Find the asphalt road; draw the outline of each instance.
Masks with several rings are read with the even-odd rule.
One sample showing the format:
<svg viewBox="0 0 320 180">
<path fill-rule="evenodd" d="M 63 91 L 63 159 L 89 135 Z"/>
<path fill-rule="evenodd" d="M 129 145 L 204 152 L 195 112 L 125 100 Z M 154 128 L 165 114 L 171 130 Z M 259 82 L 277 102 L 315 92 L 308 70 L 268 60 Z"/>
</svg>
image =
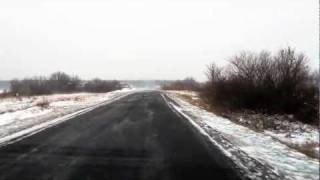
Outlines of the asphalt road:
<svg viewBox="0 0 320 180">
<path fill-rule="evenodd" d="M 225 157 L 217 150 L 206 142 L 201 135 L 195 131 L 188 121 L 180 117 L 170 109 L 161 96 L 159 92 L 143 92 L 133 94 L 114 102 L 69 120 L 49 129 L 12 144 L 0 148 L 0 179 L 57 179 L 96 180 L 101 179 L 120 180 L 143 179 L 149 180 L 154 179 L 188 179 L 199 180 L 208 179 L 212 180 L 217 179 L 221 180 L 238 179 L 235 171 L 227 165 Z"/>
</svg>

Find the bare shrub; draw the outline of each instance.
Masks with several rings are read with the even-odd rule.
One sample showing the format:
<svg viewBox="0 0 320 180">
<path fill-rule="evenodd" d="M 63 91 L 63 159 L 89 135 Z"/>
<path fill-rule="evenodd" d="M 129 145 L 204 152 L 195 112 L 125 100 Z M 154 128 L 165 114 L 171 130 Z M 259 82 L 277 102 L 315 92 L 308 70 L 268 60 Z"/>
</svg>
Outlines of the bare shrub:
<svg viewBox="0 0 320 180">
<path fill-rule="evenodd" d="M 51 90 L 48 84 L 48 82 L 46 78 L 44 77 L 35 77 L 33 78 L 28 78 L 21 80 L 13 80 L 10 82 L 11 88 L 11 93 L 15 94 L 16 95 L 28 95 L 26 96 L 35 95 L 50 94 L 51 92 Z"/>
<path fill-rule="evenodd" d="M 50 104 L 50 103 L 46 98 L 42 98 L 42 100 L 36 103 L 36 106 L 43 108 L 48 108 Z"/>
<path fill-rule="evenodd" d="M 317 119 L 318 111 L 318 90 L 317 75 L 312 75 L 307 65 L 308 60 L 304 54 L 297 54 L 291 47 L 280 50 L 277 54 L 272 56 L 270 52 L 263 51 L 259 53 L 243 52 L 235 56 L 230 59 L 230 65 L 223 69 L 218 67 L 214 64 L 210 65 L 207 73 L 208 79 L 203 92 L 203 97 L 212 104 L 226 107 L 230 109 L 249 109 L 265 113 L 280 113 L 295 114 L 297 118 L 304 122 L 310 123 Z"/>
</svg>

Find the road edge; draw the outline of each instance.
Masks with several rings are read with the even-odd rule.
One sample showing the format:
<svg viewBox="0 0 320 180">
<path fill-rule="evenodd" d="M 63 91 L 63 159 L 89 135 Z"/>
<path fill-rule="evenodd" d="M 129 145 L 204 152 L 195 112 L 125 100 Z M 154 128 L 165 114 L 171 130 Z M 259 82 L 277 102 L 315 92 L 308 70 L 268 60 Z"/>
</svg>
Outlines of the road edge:
<svg viewBox="0 0 320 180">
<path fill-rule="evenodd" d="M 64 122 L 73 118 L 89 112 L 95 109 L 108 104 L 112 103 L 132 94 L 136 92 L 130 92 L 113 98 L 88 107 L 83 108 L 72 113 L 61 116 L 62 117 L 55 118 L 46 122 L 41 123 L 29 128 L 24 129 L 21 131 L 11 134 L 0 139 L 0 148 L 7 145 L 20 141 L 26 138 L 48 129 L 58 125 Z"/>
<path fill-rule="evenodd" d="M 202 135 L 202 136 L 211 147 L 212 148 L 214 147 L 220 150 L 223 155 L 230 160 L 229 164 L 236 170 L 237 170 L 238 174 L 241 179 L 253 179 L 274 180 L 281 179 L 288 180 L 288 178 L 283 175 L 278 173 L 275 169 L 268 165 L 262 163 L 251 157 L 244 152 L 239 149 L 235 150 L 245 156 L 244 160 L 248 161 L 253 162 L 250 166 L 248 163 L 243 163 L 241 159 L 235 156 L 219 144 L 216 140 L 211 137 L 209 133 L 193 120 L 189 115 L 185 113 L 179 108 L 180 106 L 175 100 L 168 96 L 165 92 L 161 92 L 161 96 L 168 106 L 168 107 L 182 118 L 187 120 L 190 124 L 198 133 Z M 231 145 L 233 144 L 226 139 L 222 139 L 226 143 Z M 261 167 L 264 173 L 256 169 L 257 167 Z"/>
</svg>

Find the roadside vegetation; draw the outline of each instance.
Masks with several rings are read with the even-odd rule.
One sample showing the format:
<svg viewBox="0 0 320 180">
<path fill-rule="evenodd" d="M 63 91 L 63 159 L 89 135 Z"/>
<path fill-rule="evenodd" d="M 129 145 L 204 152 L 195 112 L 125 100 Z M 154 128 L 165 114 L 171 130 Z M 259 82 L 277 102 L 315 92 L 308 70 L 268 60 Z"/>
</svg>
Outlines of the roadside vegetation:
<svg viewBox="0 0 320 180">
<path fill-rule="evenodd" d="M 195 80 L 191 77 L 189 77 L 182 80 L 180 80 L 174 81 L 170 83 L 166 84 L 161 87 L 164 90 L 185 90 L 196 91 L 200 91 L 201 89 L 201 84 Z"/>
<path fill-rule="evenodd" d="M 230 58 L 230 64 L 226 67 L 218 67 L 213 63 L 208 68 L 208 81 L 205 85 L 202 92 L 202 97 L 211 105 L 224 107 L 231 110 L 239 110 L 244 109 L 269 114 L 288 114 L 293 115 L 299 120 L 305 123 L 317 123 L 318 115 L 319 89 L 319 74 L 311 72 L 307 64 L 308 60 L 304 54 L 298 54 L 290 48 L 280 50 L 277 54 L 273 55 L 269 52 L 263 51 L 259 53 L 243 52 Z"/>
<path fill-rule="evenodd" d="M 255 52 L 244 51 L 231 57 L 228 64 L 222 67 L 212 63 L 207 68 L 207 80 L 203 83 L 196 83 L 198 88 L 190 88 L 185 81 L 177 81 L 169 85 L 163 87 L 164 90 L 170 90 L 169 94 L 182 99 L 189 103 L 206 111 L 210 111 L 235 123 L 261 133 L 269 136 L 290 148 L 294 149 L 312 158 L 319 158 L 319 135 L 318 131 L 319 125 L 319 89 L 320 82 L 319 71 L 312 71 L 308 66 L 308 58 L 302 53 L 298 53 L 293 49 L 289 47 L 273 53 L 267 51 Z"/>
<path fill-rule="evenodd" d="M 197 86 L 189 86 L 191 78 L 181 81 L 177 81 L 169 85 L 162 87 L 165 90 L 185 90 L 198 91 L 201 96 L 202 100 L 219 111 L 230 112 L 247 112 L 273 115 L 278 114 L 287 115 L 285 120 L 296 119 L 304 123 L 318 125 L 319 99 L 319 72 L 312 72 L 308 66 L 308 58 L 302 53 L 298 53 L 293 49 L 289 47 L 281 50 L 274 54 L 267 51 L 262 51 L 258 53 L 252 52 L 242 52 L 230 58 L 228 66 L 220 67 L 214 63 L 210 64 L 207 69 L 207 81 L 202 85 L 199 83 L 192 81 L 191 82 Z"/>
<path fill-rule="evenodd" d="M 86 92 L 90 92 L 99 93 L 108 92 L 121 89 L 121 85 L 119 81 L 110 81 L 98 79 L 88 80 L 82 80 L 77 76 L 72 76 L 67 74 L 63 72 L 57 72 L 52 74 L 48 77 L 42 77 L 44 76 L 39 77 L 27 78 L 21 80 L 15 79 L 10 81 L 10 91 L 2 95 L 5 96 L 13 96 L 11 95 L 20 96 L 43 95 L 58 93 L 65 93 Z"/>
</svg>

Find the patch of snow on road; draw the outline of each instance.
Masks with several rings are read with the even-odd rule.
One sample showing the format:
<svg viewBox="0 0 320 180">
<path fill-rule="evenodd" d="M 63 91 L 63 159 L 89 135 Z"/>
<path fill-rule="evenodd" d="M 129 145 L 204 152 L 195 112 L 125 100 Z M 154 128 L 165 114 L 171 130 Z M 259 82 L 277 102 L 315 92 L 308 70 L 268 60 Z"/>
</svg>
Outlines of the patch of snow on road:
<svg viewBox="0 0 320 180">
<path fill-rule="evenodd" d="M 168 93 L 169 97 L 173 99 L 177 103 L 178 103 L 184 113 L 190 115 L 195 122 L 204 126 L 209 127 L 213 130 L 219 132 L 235 146 L 239 148 L 250 156 L 259 161 L 267 164 L 273 167 L 278 171 L 284 174 L 291 179 L 305 180 L 306 179 L 319 179 L 319 160 L 310 158 L 303 154 L 281 143 L 265 133 L 258 133 L 246 127 L 236 124 L 225 118 L 217 116 L 212 113 L 192 105 L 172 93 Z"/>
</svg>

